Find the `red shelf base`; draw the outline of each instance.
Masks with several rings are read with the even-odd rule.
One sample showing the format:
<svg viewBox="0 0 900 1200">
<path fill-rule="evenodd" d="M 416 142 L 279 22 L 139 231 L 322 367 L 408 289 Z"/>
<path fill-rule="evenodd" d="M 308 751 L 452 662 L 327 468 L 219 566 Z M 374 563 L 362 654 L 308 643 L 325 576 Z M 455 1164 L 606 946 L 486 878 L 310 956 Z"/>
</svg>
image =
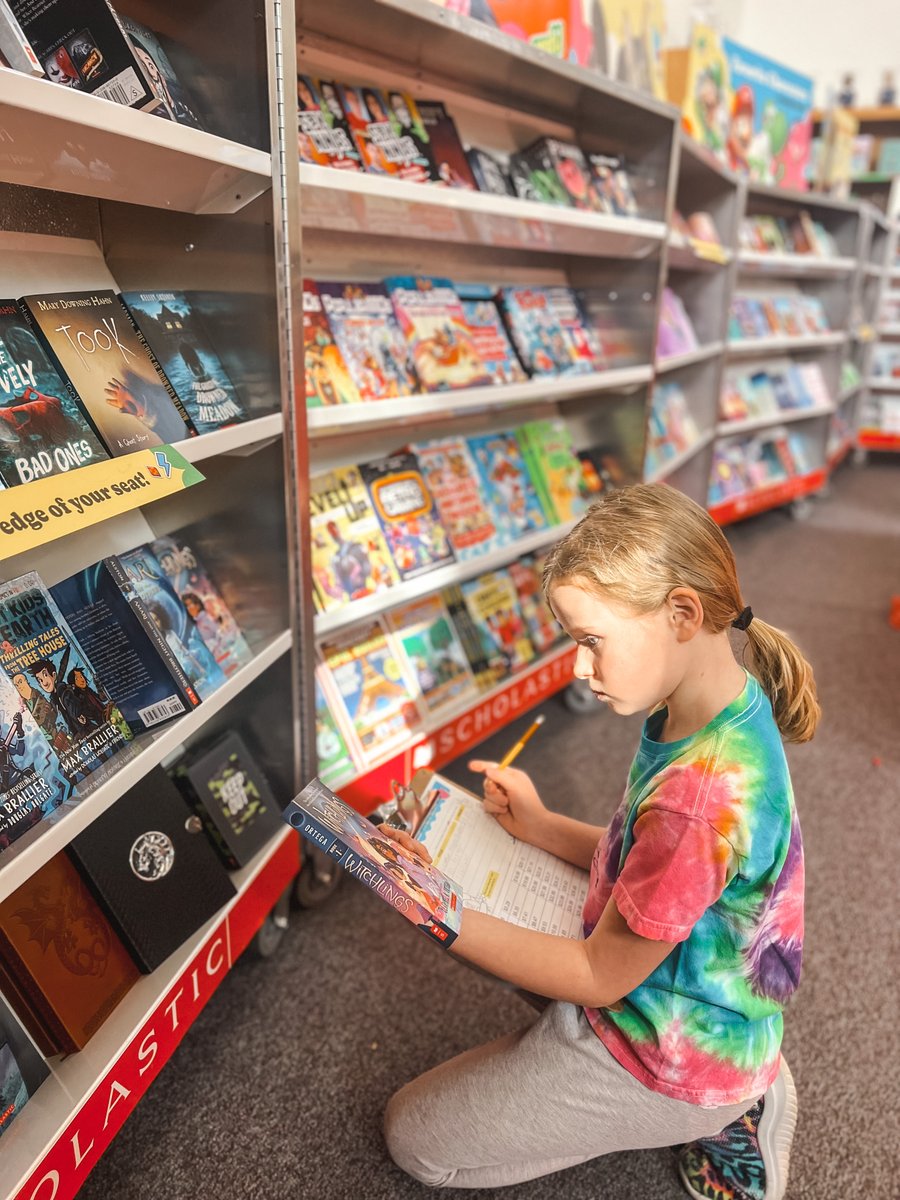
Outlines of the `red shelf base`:
<svg viewBox="0 0 900 1200">
<path fill-rule="evenodd" d="M 826 483 L 827 473 L 824 468 L 802 476 L 798 476 L 734 498 L 709 508 L 710 514 L 719 526 L 723 526 L 765 511 L 785 505 L 794 500 L 818 491 Z"/>
<path fill-rule="evenodd" d="M 900 434 L 884 433 L 878 430 L 862 430 L 858 433 L 857 440 L 858 445 L 863 448 L 880 451 L 900 451 Z"/>
</svg>

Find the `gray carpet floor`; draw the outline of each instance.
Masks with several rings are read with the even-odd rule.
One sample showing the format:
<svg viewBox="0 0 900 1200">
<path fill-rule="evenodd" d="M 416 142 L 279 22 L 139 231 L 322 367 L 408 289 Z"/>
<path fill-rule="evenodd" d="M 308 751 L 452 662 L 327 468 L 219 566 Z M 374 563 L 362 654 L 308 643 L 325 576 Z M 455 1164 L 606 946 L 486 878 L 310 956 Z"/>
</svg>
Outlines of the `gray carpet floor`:
<svg viewBox="0 0 900 1200">
<path fill-rule="evenodd" d="M 728 530 L 738 558 L 745 598 L 761 617 L 792 632 L 815 666 L 825 716 L 815 742 L 789 751 L 806 846 L 808 887 L 806 950 L 801 988 L 786 1016 L 785 1048 L 797 1083 L 801 1109 L 788 1195 L 793 1200 L 888 1200 L 898 1194 L 897 830 L 900 784 L 898 721 L 900 633 L 887 624 L 890 595 L 900 592 L 900 462 L 881 460 L 861 470 L 845 467 L 805 522 L 775 512 Z M 380 1114 L 389 1095 L 402 1083 L 445 1058 L 529 1021 L 531 1010 L 496 984 L 445 956 L 360 887 L 347 883 L 320 910 L 296 913 L 278 956 L 266 962 L 241 961 L 223 984 L 84 1187 L 81 1200 L 228 1200 L 292 1198 L 419 1200 L 429 1192 L 394 1168 L 380 1140 Z M 547 801 L 576 816 L 604 822 L 615 808 L 639 729 L 638 718 L 619 719 L 602 709 L 574 718 L 554 699 L 544 706 L 548 724 L 522 757 Z M 682 1195 L 668 1150 L 613 1155 L 494 1195 L 533 1200 L 675 1200 Z M 512 740 L 509 730 L 482 749 L 497 756 Z M 464 763 L 450 772 L 466 780 Z"/>
</svg>

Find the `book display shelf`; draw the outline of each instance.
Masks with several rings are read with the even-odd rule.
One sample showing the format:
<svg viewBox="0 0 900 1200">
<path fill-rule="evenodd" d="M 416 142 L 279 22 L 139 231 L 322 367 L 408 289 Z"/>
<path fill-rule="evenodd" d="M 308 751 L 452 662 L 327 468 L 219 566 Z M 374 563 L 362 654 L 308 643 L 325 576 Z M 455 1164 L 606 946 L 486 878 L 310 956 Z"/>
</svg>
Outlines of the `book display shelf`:
<svg viewBox="0 0 900 1200">
<path fill-rule="evenodd" d="M 20 543 L 0 561 L 3 582 L 36 570 L 47 588 L 109 556 L 173 534 L 190 541 L 219 587 L 251 650 L 245 662 L 192 711 L 138 737 L 76 789 L 73 797 L 0 853 L 0 903 L 119 805 L 154 771 L 229 730 L 246 739 L 279 805 L 287 804 L 312 761 L 311 615 L 308 554 L 297 516 L 306 510 L 305 428 L 293 412 L 299 296 L 296 184 L 285 173 L 284 148 L 297 142 L 283 133 L 284 20 L 290 22 L 286 46 L 292 63 L 294 12 L 289 3 L 216 0 L 185 17 L 183 6 L 166 0 L 122 0 L 115 8 L 168 38 L 206 127 L 203 131 L 0 68 L 4 146 L 0 156 L 0 292 L 6 297 L 58 292 L 169 290 L 189 293 L 202 304 L 208 330 L 240 394 L 246 420 L 175 444 L 171 461 L 197 464 L 202 480 L 31 547 Z M 285 826 L 231 877 L 234 896 L 150 973 L 142 974 L 78 1052 L 48 1058 L 49 1075 L 2 1135 L 0 1198 L 72 1197 L 224 976 L 284 896 L 301 867 L 298 837 Z M 0 491 L 3 522 L 41 502 L 40 480 Z M 55 477 L 61 496 L 78 495 L 79 470 Z"/>
<path fill-rule="evenodd" d="M 866 302 L 865 318 L 868 337 L 861 359 L 862 388 L 856 416 L 856 443 L 861 460 L 869 450 L 896 453 L 900 448 L 900 259 L 898 255 L 898 231 L 896 217 L 887 217 L 876 211 L 871 214 L 871 238 L 868 260 L 870 267 L 869 285 L 864 294 Z"/>
</svg>

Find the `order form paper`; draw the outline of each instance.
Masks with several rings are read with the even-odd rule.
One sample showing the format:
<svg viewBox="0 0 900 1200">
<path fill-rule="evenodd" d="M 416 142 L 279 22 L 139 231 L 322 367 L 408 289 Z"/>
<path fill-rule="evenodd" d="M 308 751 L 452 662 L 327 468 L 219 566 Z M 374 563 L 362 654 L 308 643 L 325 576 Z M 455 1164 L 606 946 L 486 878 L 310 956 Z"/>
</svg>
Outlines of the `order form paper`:
<svg viewBox="0 0 900 1200">
<path fill-rule="evenodd" d="M 437 775 L 430 778 L 424 800 L 426 815 L 415 836 L 428 848 L 436 866 L 462 888 L 466 906 L 538 931 L 575 938 L 583 937 L 581 915 L 588 888 L 588 873 L 508 834 L 491 815 L 486 813 L 479 799 Z"/>
</svg>

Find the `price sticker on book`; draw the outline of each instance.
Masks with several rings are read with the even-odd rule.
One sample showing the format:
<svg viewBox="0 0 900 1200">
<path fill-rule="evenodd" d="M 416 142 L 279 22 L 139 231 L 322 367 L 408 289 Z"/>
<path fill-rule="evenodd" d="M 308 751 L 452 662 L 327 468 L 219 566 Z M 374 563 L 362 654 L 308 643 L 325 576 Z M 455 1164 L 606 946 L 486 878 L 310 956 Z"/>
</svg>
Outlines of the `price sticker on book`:
<svg viewBox="0 0 900 1200">
<path fill-rule="evenodd" d="M 0 561 L 177 492 L 204 480 L 204 476 L 172 446 L 163 445 L 92 464 L 67 473 L 55 475 L 0 492 Z"/>
</svg>

